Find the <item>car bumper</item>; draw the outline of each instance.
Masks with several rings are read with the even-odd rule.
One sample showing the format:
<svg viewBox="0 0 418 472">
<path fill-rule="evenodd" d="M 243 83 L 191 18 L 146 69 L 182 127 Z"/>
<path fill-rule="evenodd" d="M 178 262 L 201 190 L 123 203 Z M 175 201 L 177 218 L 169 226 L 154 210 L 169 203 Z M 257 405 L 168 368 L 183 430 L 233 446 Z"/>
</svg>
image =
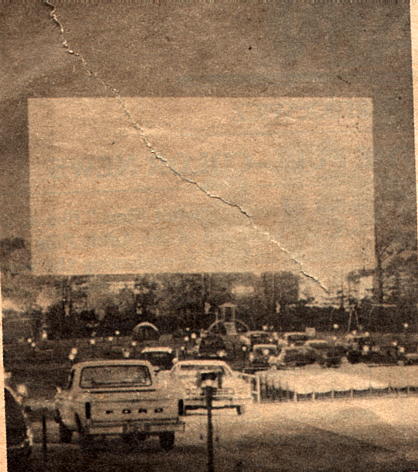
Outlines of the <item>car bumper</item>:
<svg viewBox="0 0 418 472">
<path fill-rule="evenodd" d="M 89 435 L 117 435 L 135 433 L 142 433 L 150 435 L 168 432 L 184 432 L 185 428 L 185 423 L 181 421 L 131 421 L 133 422 L 115 423 L 109 423 L 99 422 L 90 424 L 86 429 L 86 433 Z"/>
<path fill-rule="evenodd" d="M 212 400 L 212 408 L 214 409 L 235 408 L 242 405 L 247 402 L 251 401 L 253 399 L 250 397 L 214 397 Z M 184 407 L 189 409 L 193 409 L 206 408 L 207 404 L 205 397 L 191 397 L 184 400 Z"/>
</svg>

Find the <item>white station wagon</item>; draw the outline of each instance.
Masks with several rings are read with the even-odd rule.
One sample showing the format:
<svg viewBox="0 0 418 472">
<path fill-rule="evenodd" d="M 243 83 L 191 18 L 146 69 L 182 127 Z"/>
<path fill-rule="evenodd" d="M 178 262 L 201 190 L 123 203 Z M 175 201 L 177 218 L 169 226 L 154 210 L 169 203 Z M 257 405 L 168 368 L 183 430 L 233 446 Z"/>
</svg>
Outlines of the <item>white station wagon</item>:
<svg viewBox="0 0 418 472">
<path fill-rule="evenodd" d="M 199 384 L 199 377 L 202 373 L 211 372 L 216 372 L 218 375 L 218 386 L 213 397 L 213 408 L 217 409 L 224 408 L 235 408 L 238 414 L 244 413 L 246 404 L 252 400 L 251 387 L 237 372 L 233 371 L 226 362 L 219 360 L 184 360 L 176 363 L 171 370 L 170 375 L 174 381 L 178 383 L 181 396 L 181 409 L 185 412 L 189 409 L 194 409 L 205 408 L 206 401 L 203 389 Z"/>
</svg>

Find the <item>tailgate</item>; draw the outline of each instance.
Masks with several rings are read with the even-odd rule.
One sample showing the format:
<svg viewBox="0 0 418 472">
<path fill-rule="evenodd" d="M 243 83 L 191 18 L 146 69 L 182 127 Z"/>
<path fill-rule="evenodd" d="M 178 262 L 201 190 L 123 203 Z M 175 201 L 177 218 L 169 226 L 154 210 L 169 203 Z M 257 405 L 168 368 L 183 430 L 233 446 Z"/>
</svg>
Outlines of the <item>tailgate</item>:
<svg viewBox="0 0 418 472">
<path fill-rule="evenodd" d="M 178 414 L 178 410 L 177 401 L 171 398 L 160 397 L 156 394 L 150 395 L 149 392 L 138 391 L 136 392 L 115 392 L 104 394 L 93 394 L 91 400 L 91 418 L 93 422 L 118 422 L 147 420 L 151 419 L 156 420 L 160 419 L 177 418 Z"/>
</svg>

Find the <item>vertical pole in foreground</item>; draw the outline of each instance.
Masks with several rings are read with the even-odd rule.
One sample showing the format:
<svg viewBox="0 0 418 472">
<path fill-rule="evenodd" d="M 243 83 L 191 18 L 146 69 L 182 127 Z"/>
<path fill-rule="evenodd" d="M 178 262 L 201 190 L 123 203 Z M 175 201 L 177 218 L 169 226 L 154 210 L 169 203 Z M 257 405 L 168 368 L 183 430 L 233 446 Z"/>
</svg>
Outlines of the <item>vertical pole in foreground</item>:
<svg viewBox="0 0 418 472">
<path fill-rule="evenodd" d="M 46 416 L 44 413 L 42 416 L 42 457 L 44 465 L 46 466 L 47 462 L 47 431 Z"/>
<path fill-rule="evenodd" d="M 207 428 L 207 452 L 208 456 L 207 471 L 210 472 L 214 472 L 214 458 L 213 435 L 212 412 L 212 407 L 213 387 L 207 386 L 205 389 L 206 398 L 207 414 L 207 421 L 208 419 Z"/>
</svg>

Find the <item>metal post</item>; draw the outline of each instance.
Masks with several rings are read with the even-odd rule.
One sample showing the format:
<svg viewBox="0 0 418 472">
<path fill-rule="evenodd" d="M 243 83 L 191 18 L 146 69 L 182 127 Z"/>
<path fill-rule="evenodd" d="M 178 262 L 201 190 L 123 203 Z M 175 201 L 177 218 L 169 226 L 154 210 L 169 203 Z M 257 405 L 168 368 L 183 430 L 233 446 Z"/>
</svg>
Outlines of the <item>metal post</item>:
<svg viewBox="0 0 418 472">
<path fill-rule="evenodd" d="M 205 387 L 206 402 L 207 410 L 207 452 L 208 456 L 207 469 L 208 472 L 214 472 L 214 457 L 213 434 L 212 411 L 213 387 L 207 386 L 209 387 Z"/>
<path fill-rule="evenodd" d="M 257 375 L 256 378 L 256 399 L 257 403 L 260 403 L 261 401 L 261 380 L 260 376 Z"/>
<path fill-rule="evenodd" d="M 46 466 L 47 462 L 47 429 L 46 416 L 44 413 L 42 416 L 42 457 L 44 465 Z"/>
</svg>

